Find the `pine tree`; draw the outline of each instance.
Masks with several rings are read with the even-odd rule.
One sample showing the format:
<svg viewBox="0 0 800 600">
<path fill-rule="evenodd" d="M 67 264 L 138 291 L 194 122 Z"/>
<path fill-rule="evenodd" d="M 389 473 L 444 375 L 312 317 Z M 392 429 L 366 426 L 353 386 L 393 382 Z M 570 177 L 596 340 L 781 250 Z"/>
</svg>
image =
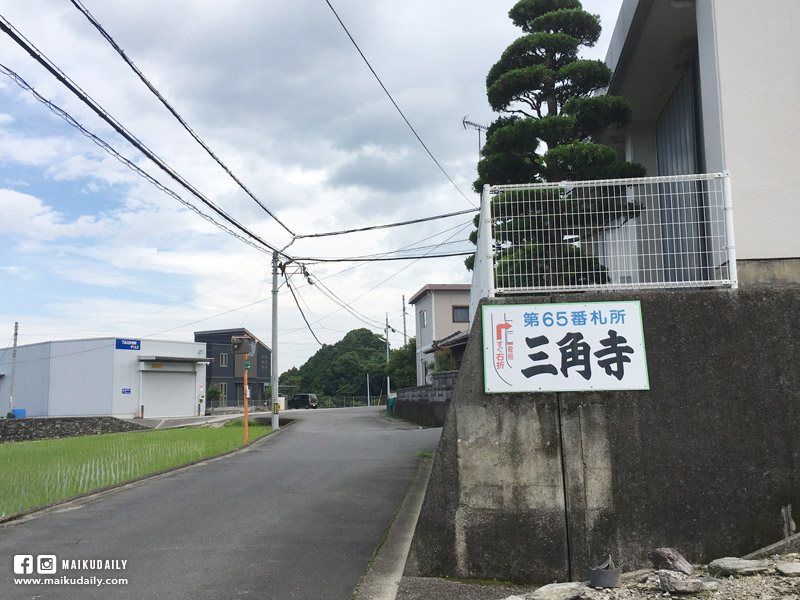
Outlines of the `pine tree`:
<svg viewBox="0 0 800 600">
<path fill-rule="evenodd" d="M 631 110 L 625 98 L 592 94 L 607 87 L 612 73 L 602 61 L 578 59 L 579 48 L 594 46 L 601 32 L 599 17 L 583 10 L 579 0 L 520 0 L 509 12 L 510 19 L 526 33 L 509 46 L 487 76 L 487 97 L 494 111 L 503 114 L 489 128 L 478 166 L 479 179 L 474 183 L 477 192 L 485 185 L 592 180 L 642 176 L 645 169 L 640 165 L 619 160 L 616 150 L 597 141 L 600 134 L 609 128 L 622 127 L 630 120 Z M 594 188 L 583 194 L 567 194 L 562 190 L 543 192 L 523 203 L 511 203 L 504 193 L 494 197 L 496 268 L 499 277 L 511 272 L 503 286 L 602 283 L 608 281 L 607 270 L 576 244 L 606 227 L 611 220 L 635 216 L 637 207 L 624 200 L 624 192 Z"/>
</svg>

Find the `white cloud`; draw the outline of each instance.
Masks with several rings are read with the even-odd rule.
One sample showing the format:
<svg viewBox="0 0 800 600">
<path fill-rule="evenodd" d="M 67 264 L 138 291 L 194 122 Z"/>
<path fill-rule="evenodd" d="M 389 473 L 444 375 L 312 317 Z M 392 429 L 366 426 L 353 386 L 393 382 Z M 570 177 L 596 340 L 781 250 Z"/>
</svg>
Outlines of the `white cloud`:
<svg viewBox="0 0 800 600">
<path fill-rule="evenodd" d="M 0 266 L 0 271 L 8 274 L 16 276 L 23 279 L 30 279 L 31 275 L 30 271 L 26 267 L 15 266 Z"/>
<path fill-rule="evenodd" d="M 175 0 L 119 0 L 94 3 L 90 10 L 187 121 L 262 202 L 298 234 L 343 229 L 455 211 L 469 206 L 426 154 L 373 77 L 326 5 L 314 2 Z M 21 294 L 0 304 L 0 322 L 20 316 L 44 340 L 58 336 L 87 337 L 101 331 L 142 336 L 178 327 L 166 336 L 191 340 L 191 330 L 245 325 L 260 336 L 270 331 L 269 302 L 216 316 L 269 296 L 269 258 L 223 233 L 127 169 L 8 80 L 0 76 L 0 180 L 7 189 L 0 190 L 0 246 L 6 265 L 0 275 L 27 279 Z M 470 198 L 476 163 L 476 134 L 461 127 L 462 116 L 487 124 L 494 118 L 485 99 L 485 73 L 519 33 L 506 15 L 514 0 L 491 4 L 477 0 L 389 3 L 339 0 L 336 9 L 400 107 L 437 159 Z M 262 211 L 202 150 L 134 76 L 107 43 L 69 3 L 31 0 L 2 7 L 5 16 L 119 121 L 206 196 L 272 245 L 286 246 L 292 237 Z M 309 270 L 363 313 L 382 322 L 387 311 L 394 328 L 402 327 L 399 296 L 412 294 L 427 283 L 463 282 L 470 279 L 459 258 L 413 263 L 309 265 Z M 202 204 L 150 163 L 3 35 L 0 44 L 4 64 L 20 73 L 36 89 L 186 200 Z M 426 245 L 446 240 L 466 217 L 353 236 L 296 241 L 289 249 L 297 257 L 373 254 L 413 244 Z M 349 329 L 363 325 L 314 288 L 298 283 L 297 288 L 323 341 L 333 342 Z M 280 329 L 286 353 L 280 370 L 303 361 L 316 347 L 285 287 L 281 291 Z M 596 13 L 617 2 L 586 0 L 587 9 Z"/>
<path fill-rule="evenodd" d="M 0 214 L 4 215 L 0 223 L 0 232 L 23 238 L 32 238 L 36 240 L 54 240 L 61 237 L 71 238 L 100 235 L 106 225 L 105 221 L 89 215 L 82 215 L 68 223 L 62 214 L 45 205 L 39 198 L 13 190 L 5 189 L 0 189 Z"/>
</svg>

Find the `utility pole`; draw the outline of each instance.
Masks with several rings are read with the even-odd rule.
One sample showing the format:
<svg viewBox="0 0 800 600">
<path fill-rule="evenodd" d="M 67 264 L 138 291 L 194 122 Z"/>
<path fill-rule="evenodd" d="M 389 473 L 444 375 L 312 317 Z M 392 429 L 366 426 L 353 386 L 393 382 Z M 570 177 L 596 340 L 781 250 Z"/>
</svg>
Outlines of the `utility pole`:
<svg viewBox="0 0 800 600">
<path fill-rule="evenodd" d="M 243 382 L 244 390 L 243 388 L 244 406 L 244 444 L 248 445 L 248 398 L 249 394 L 248 377 L 249 363 L 248 354 L 246 351 L 243 356 Z M 250 344 L 249 339 L 247 344 Z"/>
<path fill-rule="evenodd" d="M 10 390 L 9 413 L 13 414 L 14 404 L 14 394 L 15 372 L 17 352 L 18 328 L 18 322 L 15 322 L 14 329 L 13 341 L 12 364 Z"/>
<path fill-rule="evenodd" d="M 403 327 L 404 345 L 408 343 L 407 331 L 406 326 L 406 309 L 405 298 L 403 294 L 402 299 L 402 307 L 403 323 Z"/>
<path fill-rule="evenodd" d="M 366 378 L 367 398 L 368 403 L 368 407 L 371 406 L 370 397 L 370 387 L 369 374 L 367 374 Z"/>
<path fill-rule="evenodd" d="M 385 337 L 386 341 L 386 351 L 387 373 L 386 379 L 387 391 L 387 407 L 389 403 L 390 385 L 390 379 L 388 370 L 389 360 L 389 339 L 388 335 L 389 331 L 388 317 L 388 313 L 386 313 Z"/>
<path fill-rule="evenodd" d="M 272 267 L 272 342 L 271 365 L 271 379 L 272 431 L 279 430 L 278 401 L 278 389 L 279 385 L 278 372 L 278 252 L 273 250 Z"/>
</svg>

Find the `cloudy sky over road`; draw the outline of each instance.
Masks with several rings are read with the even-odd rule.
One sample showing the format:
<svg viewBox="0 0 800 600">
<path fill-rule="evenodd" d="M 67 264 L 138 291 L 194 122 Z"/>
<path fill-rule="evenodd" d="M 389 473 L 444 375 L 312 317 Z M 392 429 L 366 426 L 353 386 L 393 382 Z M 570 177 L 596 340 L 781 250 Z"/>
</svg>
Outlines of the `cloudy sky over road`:
<svg viewBox="0 0 800 600">
<path fill-rule="evenodd" d="M 441 167 L 426 153 L 365 64 L 326 1 L 82 0 L 84 5 L 188 123 L 267 208 L 296 235 L 362 227 L 466 210 L 479 202 L 470 185 L 476 176 L 478 131 L 462 128 L 462 117 L 488 125 L 494 118 L 485 97 L 485 75 L 506 47 L 521 33 L 506 16 L 514 1 L 438 0 L 375 1 L 331 0 L 332 5 L 394 99 Z M 20 321 L 20 343 L 105 336 L 191 340 L 193 331 L 244 326 L 270 344 L 271 254 L 247 245 L 203 219 L 101 149 L 5 75 L 0 75 L 0 332 L 0 349 L 10 344 L 14 321 Z M 255 203 L 200 147 L 141 82 L 110 45 L 69 0 L 0 0 L 1 15 L 121 124 L 215 204 L 269 244 L 284 248 L 293 236 Z M 331 344 L 357 326 L 379 331 L 388 312 L 393 348 L 402 344 L 402 302 L 427 283 L 468 283 L 462 257 L 365 263 L 304 261 L 315 285 L 296 275 L 291 279 L 298 301 L 319 340 Z M 329 258 L 371 255 L 407 248 L 416 256 L 467 251 L 471 213 L 410 226 L 334 237 L 298 239 L 286 251 L 294 257 Z M 191 203 L 203 205 L 103 122 L 5 34 L 0 34 L 0 62 L 143 170 Z M 280 371 L 299 365 L 318 348 L 285 284 L 280 291 Z M 586 56 L 603 59 L 621 0 L 586 0 L 584 9 L 602 16 L 603 38 Z M 414 335 L 413 311 L 409 306 L 408 333 Z"/>
</svg>

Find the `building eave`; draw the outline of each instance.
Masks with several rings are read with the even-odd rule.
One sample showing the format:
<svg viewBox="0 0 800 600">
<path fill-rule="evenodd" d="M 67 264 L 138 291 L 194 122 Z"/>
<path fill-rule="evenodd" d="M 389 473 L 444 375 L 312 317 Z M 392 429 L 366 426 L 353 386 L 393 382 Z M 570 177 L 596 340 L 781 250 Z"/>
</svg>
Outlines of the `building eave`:
<svg viewBox="0 0 800 600">
<path fill-rule="evenodd" d="M 198 357 L 182 357 L 160 356 L 139 356 L 138 359 L 141 362 L 177 363 L 203 363 L 207 364 L 213 362 L 214 358 Z"/>
<path fill-rule="evenodd" d="M 427 284 L 413 295 L 408 302 L 410 304 L 414 304 L 429 292 L 464 292 L 462 291 L 470 292 L 471 284 Z"/>
</svg>

